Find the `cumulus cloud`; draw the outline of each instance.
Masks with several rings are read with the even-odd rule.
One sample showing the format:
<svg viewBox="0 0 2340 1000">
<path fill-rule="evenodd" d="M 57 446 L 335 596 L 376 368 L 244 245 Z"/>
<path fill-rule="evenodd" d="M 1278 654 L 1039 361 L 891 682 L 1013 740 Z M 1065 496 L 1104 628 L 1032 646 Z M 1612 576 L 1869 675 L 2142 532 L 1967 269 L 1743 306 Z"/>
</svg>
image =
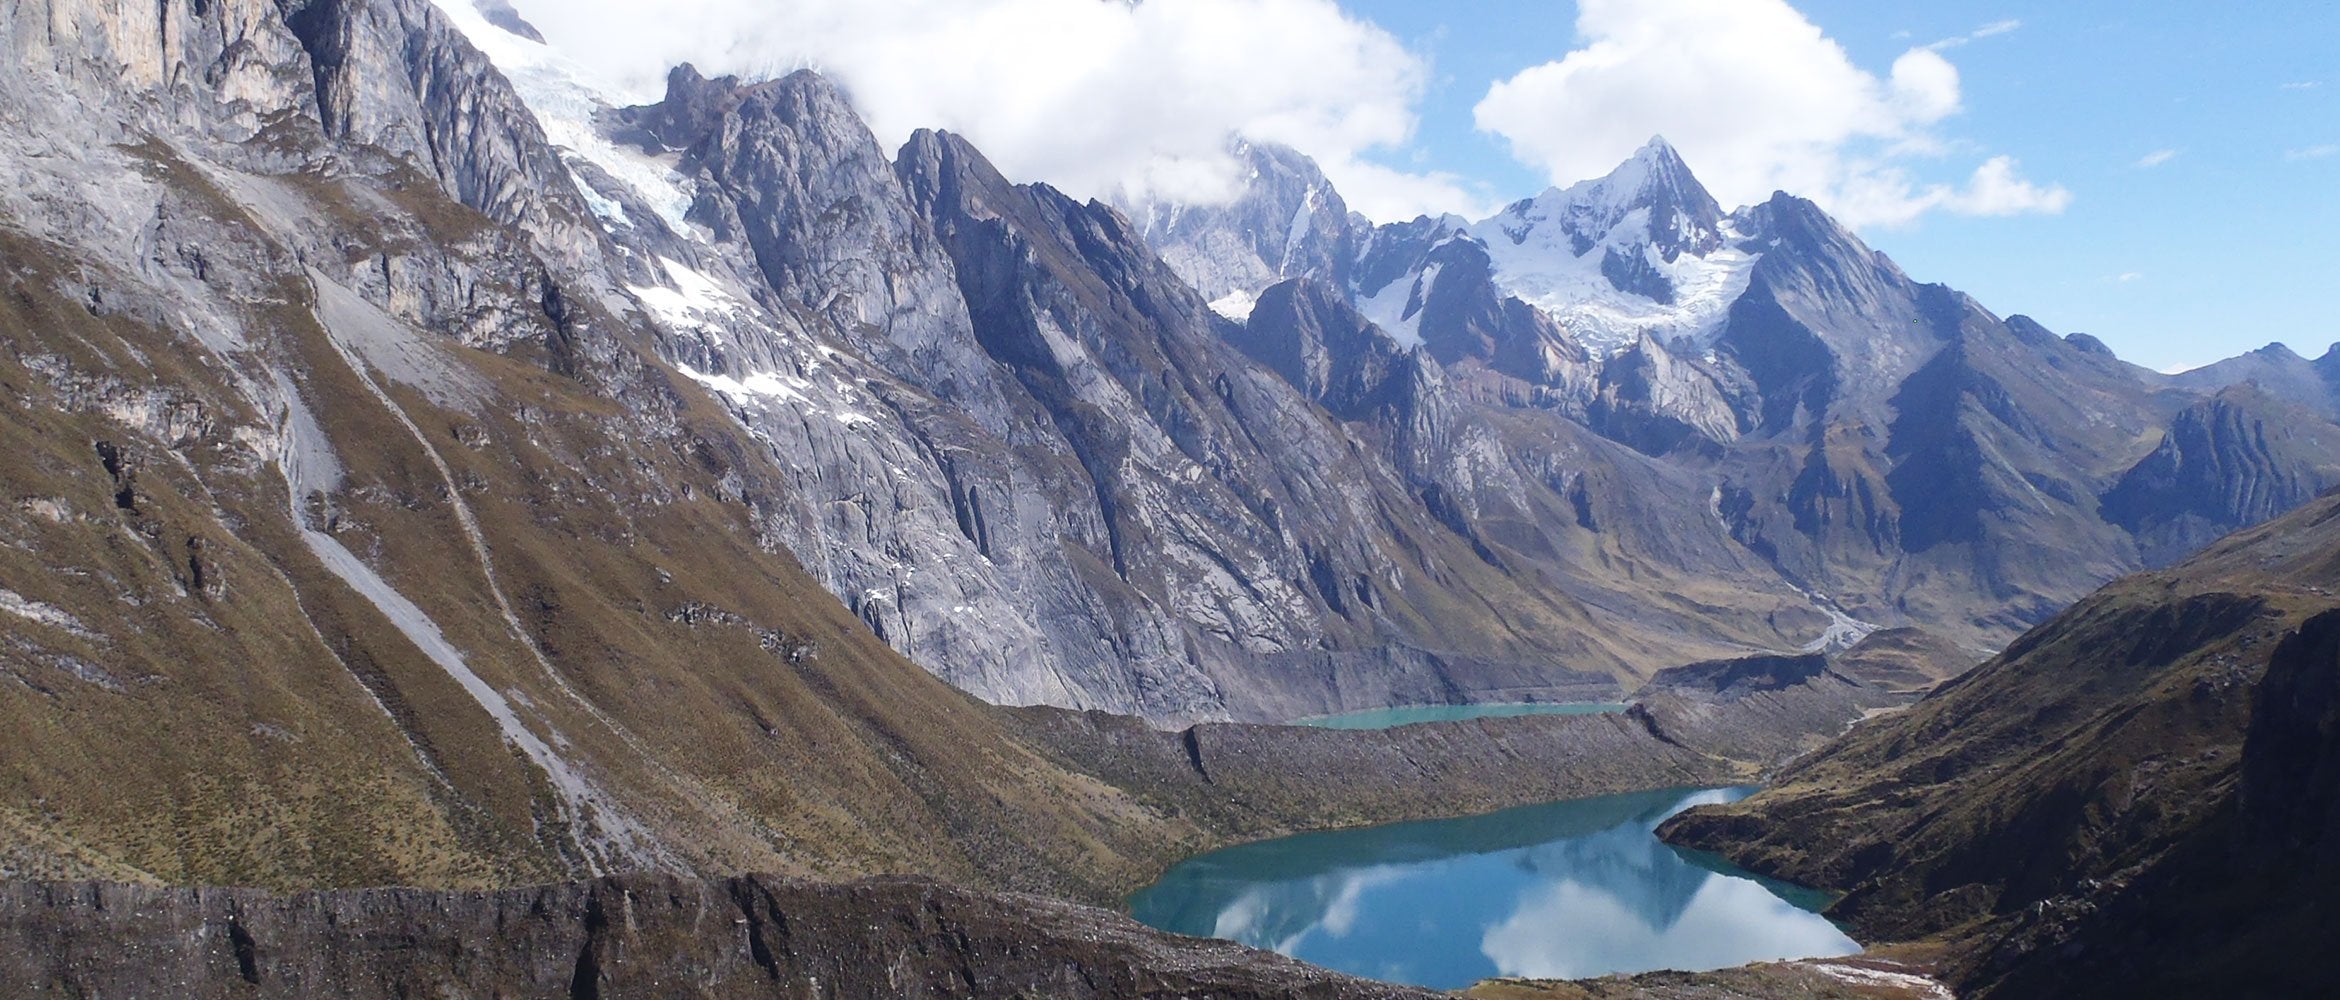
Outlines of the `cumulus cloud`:
<svg viewBox="0 0 2340 1000">
<path fill-rule="evenodd" d="M 2060 214 L 2070 205 L 2072 194 L 2060 186 L 2042 186 L 2021 178 L 2015 158 L 1998 155 L 1977 168 L 1964 190 L 1950 191 L 1940 203 L 1960 214 L 1983 216 L 2009 216 L 2029 214 Z"/>
<path fill-rule="evenodd" d="M 1581 0 L 1576 28 L 1583 44 L 1565 56 L 1494 84 L 1475 110 L 1478 127 L 1507 139 L 1517 157 L 1563 184 L 1604 173 L 1656 132 L 1668 137 L 1723 202 L 1744 205 L 1783 189 L 1813 198 L 1853 226 L 1904 224 L 1934 209 L 1982 216 L 2062 211 L 2072 198 L 2064 188 L 2025 181 L 2007 157 L 1989 159 L 1959 185 L 1921 182 L 1910 171 L 1916 162 L 1945 152 L 1932 128 L 1963 109 L 1959 72 L 1942 51 L 2016 29 L 2018 22 L 1991 23 L 1965 36 L 1905 51 L 1882 78 L 1854 64 L 1848 53 L 1784 0 Z"/>
<path fill-rule="evenodd" d="M 1344 14 L 1333 0 L 790 0 L 518 0 L 522 13 L 564 52 L 647 100 L 656 98 L 669 67 L 688 60 L 707 73 L 770 76 L 810 66 L 843 85 L 881 140 L 897 144 L 919 127 L 946 128 L 968 136 L 1014 178 L 1047 181 L 1083 197 L 1120 192 L 1210 202 L 1231 195 L 1242 178 L 1226 147 L 1231 136 L 1288 144 L 1319 159 L 1346 194 L 1365 212 L 1472 206 L 1476 200 L 1453 178 L 1409 174 L 1369 164 L 1366 153 L 1410 140 L 1427 67 L 1386 31 Z"/>
</svg>

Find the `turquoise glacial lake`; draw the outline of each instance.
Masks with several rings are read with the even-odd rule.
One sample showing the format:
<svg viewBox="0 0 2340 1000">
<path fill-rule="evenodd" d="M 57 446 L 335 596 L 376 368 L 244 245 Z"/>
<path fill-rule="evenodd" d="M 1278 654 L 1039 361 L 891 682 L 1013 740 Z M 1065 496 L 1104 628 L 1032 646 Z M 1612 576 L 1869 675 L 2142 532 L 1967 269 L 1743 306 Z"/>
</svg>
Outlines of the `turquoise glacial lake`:
<svg viewBox="0 0 2340 1000">
<path fill-rule="evenodd" d="M 1187 860 L 1129 900 L 1134 918 L 1159 930 L 1236 941 L 1370 979 L 1452 990 L 1492 977 L 1579 978 L 1665 969 L 1702 971 L 1759 961 L 1854 954 L 1860 947 L 1817 912 L 1828 900 L 1820 894 L 1738 872 L 1710 858 L 1676 851 L 1652 833 L 1665 818 L 1694 805 L 1737 801 L 1753 788 L 1667 790 L 1560 802 L 1475 817 L 1295 836 L 1222 850 Z"/>
<path fill-rule="evenodd" d="M 1302 719 L 1293 724 L 1313 727 L 1356 730 L 1383 729 L 1419 723 L 1456 721 L 1477 718 L 1494 718 L 1536 715 L 1575 715 L 1606 714 L 1624 711 L 1627 706 L 1621 703 L 1520 703 L 1516 704 L 1444 705 L 1389 708 Z"/>
</svg>

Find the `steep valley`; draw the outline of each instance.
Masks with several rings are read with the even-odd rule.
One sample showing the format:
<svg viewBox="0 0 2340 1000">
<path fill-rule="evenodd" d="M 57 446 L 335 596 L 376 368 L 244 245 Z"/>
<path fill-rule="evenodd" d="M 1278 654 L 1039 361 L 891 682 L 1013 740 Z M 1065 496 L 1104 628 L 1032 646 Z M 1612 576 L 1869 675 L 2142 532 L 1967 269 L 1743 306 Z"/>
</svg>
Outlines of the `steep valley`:
<svg viewBox="0 0 2340 1000">
<path fill-rule="evenodd" d="M 1831 911 L 1864 942 L 1911 946 L 1959 988 L 2007 996 L 2164 983 L 2298 987 L 2328 908 L 2334 599 L 2340 580 L 2340 437 L 2318 364 L 2265 352 L 2173 379 L 1907 275 L 1810 202 L 1787 195 L 1727 213 L 1661 139 L 1606 178 L 1518 203 L 1490 220 L 1364 221 L 1298 153 L 1246 144 L 1258 181 L 1229 205 L 1106 204 L 1007 177 L 964 136 L 928 130 L 887 151 L 837 84 L 812 71 L 750 81 L 675 68 L 658 103 L 617 107 L 505 4 L 451 0 L 21 0 L 0 13 L 0 733 L 0 992 L 90 996 L 1423 996 L 1242 948 L 1147 932 L 1108 910 L 1180 859 L 1239 842 L 1658 788 L 1773 784 L 1751 801 L 1687 814 L 1666 834 L 1764 873 L 1848 893 Z M 1487 986 L 1491 996 L 1869 995 L 1859 966 L 1795 963 L 1688 977 Z M 1628 709 L 1342 731 L 1281 722 L 1389 706 L 1595 701 Z M 2280 926 L 2238 945 L 2221 928 Z"/>
</svg>

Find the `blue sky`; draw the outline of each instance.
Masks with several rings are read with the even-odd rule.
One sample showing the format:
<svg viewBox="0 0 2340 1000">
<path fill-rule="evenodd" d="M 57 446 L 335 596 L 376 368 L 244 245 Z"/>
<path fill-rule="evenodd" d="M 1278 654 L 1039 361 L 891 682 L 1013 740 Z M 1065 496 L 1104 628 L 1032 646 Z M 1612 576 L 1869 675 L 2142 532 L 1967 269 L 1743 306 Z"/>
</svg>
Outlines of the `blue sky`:
<svg viewBox="0 0 2340 1000">
<path fill-rule="evenodd" d="M 2130 360 L 2156 368 L 2199 364 L 2282 340 L 2312 358 L 2340 334 L 2340 64 L 2340 4 L 2302 0 L 2232 4 L 2106 2 L 1901 4 L 1838 0 L 1798 0 L 1796 8 L 1863 69 L 1882 78 L 1911 47 L 1969 35 L 1984 25 L 2021 24 L 1941 51 L 1958 70 L 1960 110 L 1929 127 L 1941 149 L 1895 160 L 1922 181 L 1955 184 L 1988 156 L 2014 156 L 2025 178 L 2071 192 L 2062 212 L 1977 217 L 1936 210 L 1904 224 L 1866 224 L 1862 235 L 1919 279 L 1961 287 L 2001 314 L 2026 313 L 2062 332 L 2094 332 Z M 1478 128 L 1473 112 L 1493 83 L 1581 48 L 1574 3 L 1497 0 L 1432 5 L 1414 0 L 1341 0 L 1352 13 L 1391 32 L 1433 67 L 1412 144 L 1369 154 L 1393 168 L 1450 173 L 1496 201 L 1532 194 L 1556 179 L 1514 157 L 1510 142 Z M 1684 148 L 1696 171 L 1697 149 Z"/>
</svg>

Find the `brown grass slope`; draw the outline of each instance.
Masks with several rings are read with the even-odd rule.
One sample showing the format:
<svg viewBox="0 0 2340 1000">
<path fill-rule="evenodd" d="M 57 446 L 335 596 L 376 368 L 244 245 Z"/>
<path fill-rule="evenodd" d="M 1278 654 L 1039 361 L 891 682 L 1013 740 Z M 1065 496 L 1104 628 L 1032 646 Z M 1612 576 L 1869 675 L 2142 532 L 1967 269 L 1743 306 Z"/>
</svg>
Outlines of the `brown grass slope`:
<svg viewBox="0 0 2340 1000">
<path fill-rule="evenodd" d="M 488 389 L 473 412 L 451 412 L 395 387 L 396 411 L 373 399 L 304 308 L 308 293 L 291 282 L 251 323 L 308 368 L 300 382 L 346 468 L 330 531 L 424 611 L 485 682 L 504 694 L 664 847 L 631 863 L 835 875 L 904 869 L 1081 892 L 1100 873 L 1123 882 L 1181 836 L 1178 824 L 1020 747 L 993 713 L 890 653 L 781 554 L 757 547 L 747 508 L 758 485 L 726 420 L 639 359 L 623 392 L 668 402 L 645 418 L 587 386 L 494 354 L 449 347 Z M 238 399 L 169 332 L 58 299 L 40 261 L 69 255 L 14 239 L 0 258 L 11 276 L 0 377 L 11 391 L 0 433 L 15 456 L 0 476 L 11 502 L 0 586 L 71 617 L 65 628 L 14 617 L 0 659 L 0 708 L 10 729 L 5 809 L 21 846 L 17 874 L 86 873 L 216 885 L 507 884 L 629 862 L 586 857 L 589 831 L 563 830 L 543 774 L 516 753 L 484 710 L 373 606 L 323 569 L 295 535 L 281 477 L 237 446 Z M 172 437 L 114 419 L 129 385 L 168 400 Z M 496 576 L 467 547 L 450 498 L 459 493 L 478 521 Z M 498 600 L 512 604 L 525 636 L 502 620 Z"/>
<path fill-rule="evenodd" d="M 57 158 L 6 147 L 26 192 L 0 218 L 0 522 L 0 718 L 10 735 L 0 762 L 0 876 L 91 876 L 187 884 L 496 886 L 633 868 L 847 875 L 903 870 L 1096 897 L 1150 871 L 1197 832 L 1015 741 L 999 716 L 888 651 L 757 531 L 754 513 L 777 479 L 728 417 L 656 359 L 622 299 L 572 263 L 544 263 L 529 237 L 459 203 L 412 159 L 323 133 L 311 108 L 271 113 L 257 135 L 183 128 Z M 246 5 L 165 12 L 173 18 L 269 18 Z M 95 218 L 149 220 L 113 242 Z M 352 574 L 378 576 L 389 600 L 352 586 Z M 118 109 L 127 124 L 146 119 L 134 94 Z"/>
<path fill-rule="evenodd" d="M 1867 942 L 1941 940 L 1955 944 L 1952 965 L 1966 984 L 1990 991 L 2012 975 L 2062 967 L 2081 951 L 2068 945 L 2105 929 L 2091 914 L 2121 909 L 2167 914 L 2195 906 L 2204 894 L 2155 888 L 2214 841 L 2252 768 L 2285 775 L 2303 751 L 2262 751 L 2253 728 L 2274 717 L 2262 684 L 2274 669 L 2330 674 L 2332 662 L 2282 664 L 2306 622 L 2340 602 L 2340 496 L 2327 495 L 2291 515 L 2225 539 L 2177 568 L 2121 580 L 2026 636 L 1998 658 L 1949 683 L 1905 714 L 1864 724 L 1825 750 L 1784 770 L 1775 788 L 1735 806 L 1696 810 L 1661 831 L 1673 841 L 1717 850 L 1757 870 L 1849 893 L 1831 912 Z M 2282 938 L 2284 922 L 2243 911 L 2223 931 L 2229 939 Z M 2329 970 L 2330 956 L 2319 950 L 2273 956 L 2280 970 Z M 2108 975 L 2085 991 L 2140 988 L 2139 983 Z M 2308 822 L 2292 830 L 2313 845 L 2330 832 Z M 2293 742 L 2329 753 L 2330 731 Z"/>
</svg>

